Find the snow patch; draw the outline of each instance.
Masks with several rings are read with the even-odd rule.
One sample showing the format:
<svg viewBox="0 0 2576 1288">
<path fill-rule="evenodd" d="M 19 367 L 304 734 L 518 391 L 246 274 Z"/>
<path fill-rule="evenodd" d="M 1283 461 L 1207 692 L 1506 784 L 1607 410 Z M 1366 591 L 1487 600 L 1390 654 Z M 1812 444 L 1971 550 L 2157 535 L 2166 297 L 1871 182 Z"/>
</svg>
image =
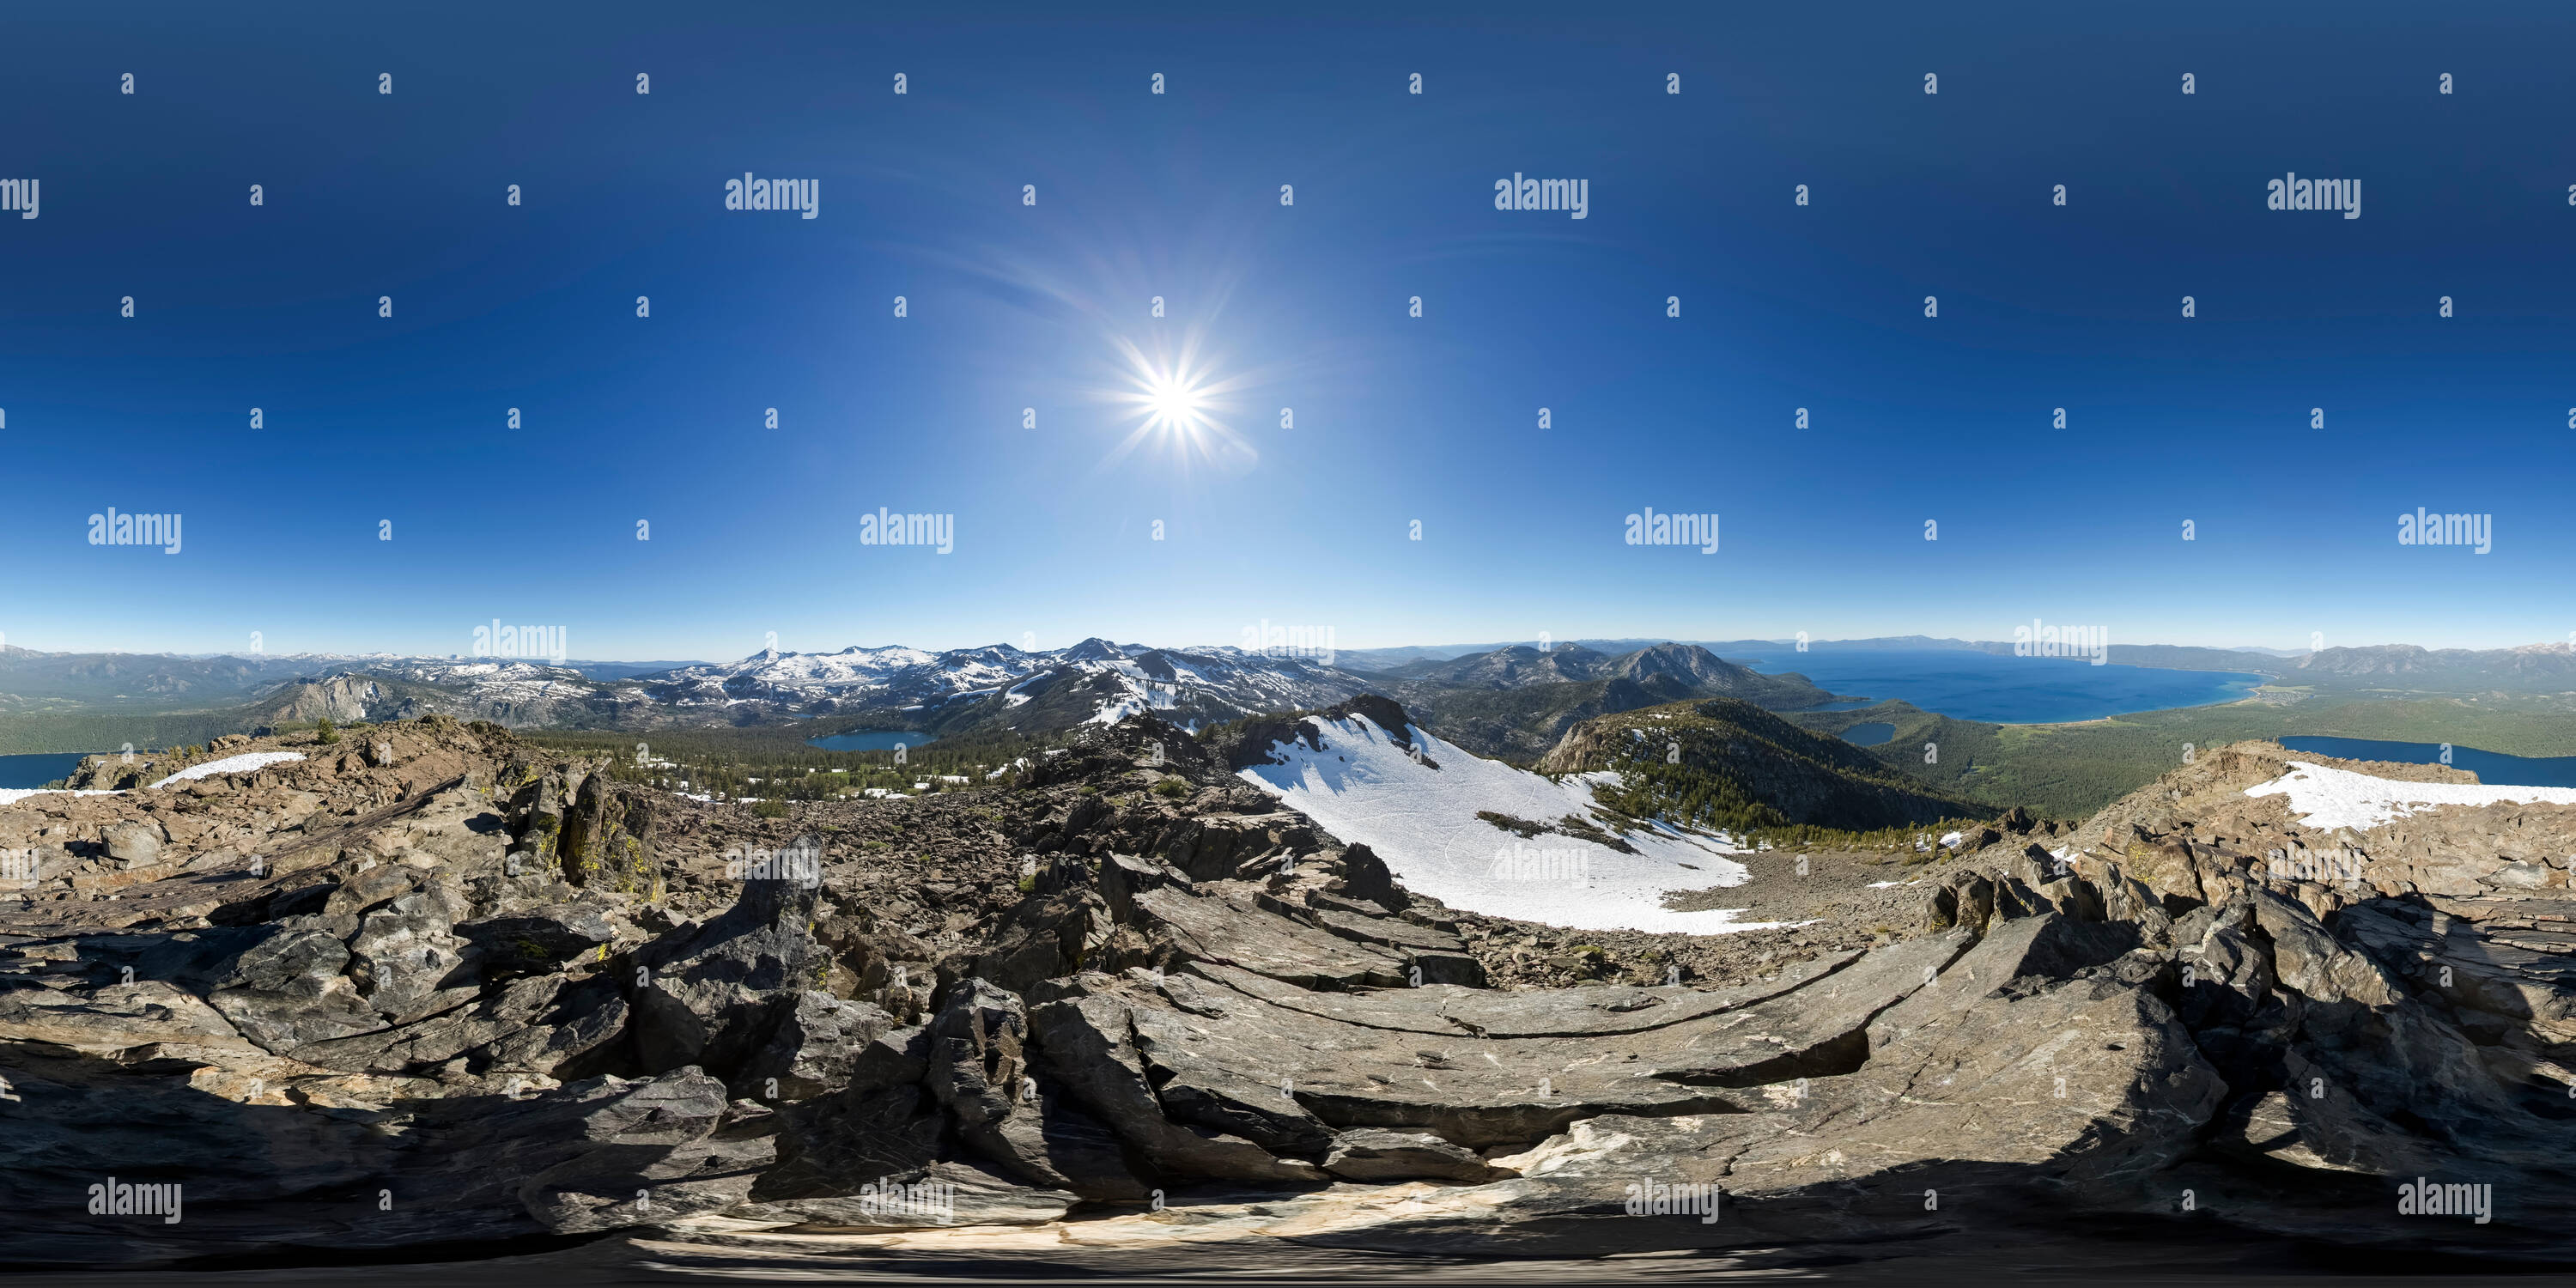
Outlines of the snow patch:
<svg viewBox="0 0 2576 1288">
<path fill-rule="evenodd" d="M 2326 830 L 2344 828 L 2363 831 L 2426 808 L 2455 805 L 2475 807 L 2500 803 L 2543 804 L 2576 804 L 2576 788 L 2411 782 L 2388 779 L 2291 760 L 2291 772 L 2280 778 L 2245 790 L 2247 796 L 2285 795 L 2291 812 L 2306 826 Z"/>
<path fill-rule="evenodd" d="M 1131 694 L 1114 699 L 1103 700 L 1085 724 L 1114 725 L 1131 715 L 1145 713 L 1151 709 L 1148 703 L 1139 695 Z"/>
<path fill-rule="evenodd" d="M 1293 742 L 1275 747 L 1286 763 L 1253 766 L 1238 776 L 1305 814 L 1344 842 L 1369 845 L 1408 888 L 1462 910 L 1574 928 L 1706 934 L 1765 928 L 1775 923 L 1739 923 L 1740 910 L 1672 911 L 1660 904 L 1666 891 L 1744 884 L 1749 871 L 1726 856 L 1744 852 L 1712 838 L 1664 826 L 1625 834 L 1637 855 L 1551 832 L 1524 839 L 1477 818 L 1479 810 L 1550 824 L 1569 814 L 1594 819 L 1594 788 L 1617 777 L 1610 773 L 1570 775 L 1559 781 L 1480 758 L 1410 725 L 1408 738 L 1437 769 L 1417 759 L 1365 716 L 1332 721 L 1309 716 L 1324 750 Z M 1549 879 L 1511 879 L 1535 871 Z"/>
<path fill-rule="evenodd" d="M 154 789 L 176 782 L 197 780 L 220 774 L 252 772 L 272 764 L 306 760 L 305 754 L 290 752 L 252 752 L 218 759 L 189 767 L 151 784 Z"/>
<path fill-rule="evenodd" d="M 53 794 L 68 794 L 80 796 L 116 795 L 122 792 L 110 790 L 91 790 L 68 791 L 61 789 L 0 789 L 0 807 L 4 807 L 33 796 Z"/>
</svg>

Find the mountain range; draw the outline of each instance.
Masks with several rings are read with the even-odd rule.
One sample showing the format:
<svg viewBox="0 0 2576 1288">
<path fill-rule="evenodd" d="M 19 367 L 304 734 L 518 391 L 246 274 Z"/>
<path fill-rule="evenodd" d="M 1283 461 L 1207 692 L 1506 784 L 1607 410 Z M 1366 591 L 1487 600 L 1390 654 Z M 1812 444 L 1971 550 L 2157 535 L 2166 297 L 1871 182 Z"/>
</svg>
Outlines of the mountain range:
<svg viewBox="0 0 2576 1288">
<path fill-rule="evenodd" d="M 1796 673 L 1760 674 L 1718 652 L 1780 656 L 1781 642 L 1743 640 L 1701 644 L 1612 640 L 1454 652 L 1444 647 L 1289 657 L 1228 647 L 1166 648 L 1094 638 L 1057 650 L 1028 650 L 1005 644 L 938 651 L 889 644 L 810 654 L 767 649 L 733 662 L 636 663 L 333 654 L 183 656 L 109 653 L 47 653 L 0 645 L 0 715 L 69 719 L 175 713 L 232 731 L 333 720 L 345 723 L 445 714 L 518 728 L 635 729 L 776 725 L 815 719 L 819 733 L 877 727 L 948 737 L 1060 731 L 1148 710 L 1187 729 L 1285 711 L 1320 709 L 1364 693 L 1394 697 L 1443 736 L 1479 754 L 1532 763 L 1583 720 L 1675 702 L 1727 698 L 1779 713 L 1828 711 L 1844 700 Z M 2334 648 L 2284 658 L 2240 650 L 2157 645 L 2111 645 L 2110 661 L 2138 666 L 2261 672 L 2281 686 L 2356 697 L 2419 694 L 2556 695 L 2576 690 L 2576 653 L 2563 643 L 2494 650 L 2430 650 L 2405 644 Z M 1810 649 L 1916 649 L 2009 652 L 2011 644 L 1894 637 L 1811 643 Z"/>
<path fill-rule="evenodd" d="M 640 673 L 611 674 L 615 664 L 554 665 L 532 660 L 320 655 L 191 658 L 162 655 L 44 654 L 13 648 L 0 657 L 0 690 L 13 710 L 44 712 L 186 710 L 230 715 L 244 729 L 319 721 L 372 722 L 445 714 L 518 728 L 633 729 L 767 725 L 818 719 L 820 731 L 891 727 L 944 737 L 1058 731 L 1147 711 L 1189 729 L 1282 711 L 1319 709 L 1365 693 L 1395 696 L 1442 724 L 1478 753 L 1533 759 L 1582 718 L 1675 701 L 1731 696 L 1777 710 L 1808 710 L 1835 698 L 1800 676 L 1763 676 L 1694 645 L 1660 643 L 1616 654 L 1574 644 L 1545 651 L 1521 645 L 1453 658 L 1418 658 L 1375 673 L 1316 657 L 1282 656 L 1221 646 L 1176 650 L 1093 638 L 1059 650 L 1027 650 L 1005 644 L 935 652 L 902 646 L 854 647 L 821 654 L 766 650 L 730 663 L 688 663 Z"/>
<path fill-rule="evenodd" d="M 732 663 L 692 663 L 655 672 L 607 679 L 533 661 L 398 659 L 333 665 L 328 673 L 273 685 L 253 705 L 254 714 L 271 724 L 318 719 L 378 721 L 441 713 L 518 727 L 637 728 L 740 726 L 829 718 L 833 729 L 863 724 L 948 736 L 970 731 L 1057 730 L 1149 710 L 1190 728 L 1270 711 L 1325 706 L 1366 690 L 1364 680 L 1307 659 L 1244 653 L 1236 649 L 1171 650 L 1094 638 L 1061 650 L 1029 651 L 1004 644 L 935 653 L 901 646 L 853 647 L 825 654 L 766 650 Z"/>
</svg>

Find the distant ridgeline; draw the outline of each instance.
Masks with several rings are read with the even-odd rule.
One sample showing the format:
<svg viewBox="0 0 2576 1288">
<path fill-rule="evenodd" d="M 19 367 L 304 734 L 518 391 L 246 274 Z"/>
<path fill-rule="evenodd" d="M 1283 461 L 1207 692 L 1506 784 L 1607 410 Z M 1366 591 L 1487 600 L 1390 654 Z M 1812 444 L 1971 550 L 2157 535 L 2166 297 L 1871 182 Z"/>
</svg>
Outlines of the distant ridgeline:
<svg viewBox="0 0 2576 1288">
<path fill-rule="evenodd" d="M 1798 825 L 1862 832 L 1992 815 L 1993 807 L 1950 796 L 1900 774 L 1839 738 L 1807 732 L 1745 701 L 1721 698 L 1652 707 L 1589 720 L 1573 729 L 1538 765 L 1551 774 L 1617 769 L 1622 785 L 1597 792 L 1600 803 L 1638 817 L 1737 831 Z"/>
</svg>

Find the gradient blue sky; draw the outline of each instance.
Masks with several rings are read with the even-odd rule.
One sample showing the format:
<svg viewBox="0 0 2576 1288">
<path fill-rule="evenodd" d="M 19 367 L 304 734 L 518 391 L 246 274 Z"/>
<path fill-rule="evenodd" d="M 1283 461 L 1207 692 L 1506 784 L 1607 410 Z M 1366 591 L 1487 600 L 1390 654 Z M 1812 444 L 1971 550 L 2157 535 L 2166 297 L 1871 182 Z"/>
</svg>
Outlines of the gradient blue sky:
<svg viewBox="0 0 2576 1288">
<path fill-rule="evenodd" d="M 489 619 L 564 625 L 574 657 L 736 657 L 760 648 L 1121 639 L 1226 644 L 1255 622 L 1331 626 L 1341 648 L 1477 639 L 1922 634 L 1998 639 L 2027 619 L 2106 625 L 2116 643 L 2497 645 L 2569 638 L 2574 183 L 2576 10 L 2488 5 L 2480 18 L 2386 5 L 1987 6 L 1972 20 L 1901 5 L 1471 7 L 1122 5 L 1078 23 L 1051 6 L 943 5 L 921 22 L 845 5 L 194 6 L 18 6 L 0 43 L 0 176 L 42 180 L 40 219 L 0 218 L 0 394 L 11 503 L 0 507 L 0 633 L 39 649 L 351 651 L 462 652 Z M 1125 454 L 1119 342 L 1172 354 L 1193 337 L 1227 378 L 1251 465 Z M 2494 552 L 2398 546 L 2394 516 L 2418 506 L 2495 514 Z M 1643 507 L 1724 515 L 1719 554 L 1624 546 L 1624 516 Z M 855 516 L 878 507 L 956 514 L 956 553 L 861 546 Z M 2363 218 L 2265 210 L 2264 181 L 2288 171 L 2364 182 Z M 182 555 L 86 545 L 87 516 L 106 509 L 185 514 Z M 722 182 L 743 172 L 820 180 L 821 217 L 724 211 Z M 1514 172 L 1590 180 L 1590 218 L 1492 209 L 1492 182 Z"/>
</svg>

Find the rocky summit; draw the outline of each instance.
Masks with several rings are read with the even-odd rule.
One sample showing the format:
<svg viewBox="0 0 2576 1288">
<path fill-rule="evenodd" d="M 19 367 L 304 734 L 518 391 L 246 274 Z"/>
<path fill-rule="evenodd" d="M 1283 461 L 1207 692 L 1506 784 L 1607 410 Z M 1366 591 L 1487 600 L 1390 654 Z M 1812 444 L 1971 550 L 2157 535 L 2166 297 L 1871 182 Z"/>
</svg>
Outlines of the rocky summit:
<svg viewBox="0 0 2576 1288">
<path fill-rule="evenodd" d="M 1485 1258 L 1730 1253 L 1763 1265 L 1976 1254 L 2037 1239 L 2119 1238 L 2167 1248 L 2221 1237 L 2518 1263 L 2569 1258 L 2576 1150 L 2574 805 L 2416 800 L 2474 780 L 2444 768 L 2347 765 L 2252 742 L 2208 752 L 2087 821 L 2041 824 L 2015 812 L 1888 869 L 1799 868 L 1867 891 L 1874 932 L 1811 922 L 1772 931 L 1777 954 L 1532 974 L 1530 930 L 1409 893 L 1398 856 L 1343 842 L 1244 776 L 1297 732 L 1280 723 L 1198 737 L 1144 713 L 1093 728 L 969 791 L 803 805 L 783 818 L 649 788 L 449 716 L 212 746 L 195 765 L 87 764 L 72 787 L 0 805 L 0 1182 L 11 1266 L 198 1267 L 457 1255 L 615 1240 L 661 1264 L 745 1273 L 999 1261 L 1140 1274 L 1182 1249 Z"/>
</svg>

